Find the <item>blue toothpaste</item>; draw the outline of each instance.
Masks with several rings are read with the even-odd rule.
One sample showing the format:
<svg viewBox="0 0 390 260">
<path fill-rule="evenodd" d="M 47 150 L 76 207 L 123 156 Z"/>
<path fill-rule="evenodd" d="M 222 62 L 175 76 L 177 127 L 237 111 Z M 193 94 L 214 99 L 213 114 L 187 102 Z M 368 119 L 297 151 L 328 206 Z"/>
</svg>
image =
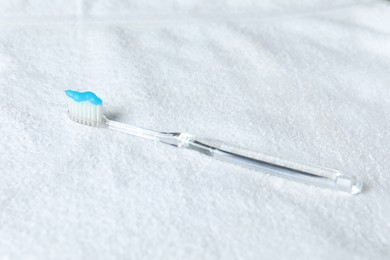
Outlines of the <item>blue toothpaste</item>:
<svg viewBox="0 0 390 260">
<path fill-rule="evenodd" d="M 67 96 L 73 99 L 74 101 L 79 102 L 88 101 L 93 104 L 101 106 L 103 101 L 92 92 L 81 92 L 70 90 L 66 90 L 65 92 Z"/>
</svg>

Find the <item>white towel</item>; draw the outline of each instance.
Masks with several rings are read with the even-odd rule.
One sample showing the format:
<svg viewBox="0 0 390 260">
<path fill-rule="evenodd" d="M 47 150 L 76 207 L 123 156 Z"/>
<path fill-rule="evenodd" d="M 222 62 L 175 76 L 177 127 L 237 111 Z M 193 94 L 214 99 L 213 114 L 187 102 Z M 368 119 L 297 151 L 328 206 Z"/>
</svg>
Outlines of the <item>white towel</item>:
<svg viewBox="0 0 390 260">
<path fill-rule="evenodd" d="M 390 255 L 390 14 L 389 1 L 280 1 L 203 1 L 199 0 L 139 1 L 75 1 L 23 1 L 1 0 L 0 8 L 0 259 L 312 259 L 389 259 Z M 360 195 L 351 196 L 290 181 L 218 161 L 203 155 L 115 132 L 76 124 L 67 118 L 65 89 L 92 90 L 103 99 L 107 117 L 138 126 L 163 131 L 183 131 L 206 137 L 216 138 L 278 156 L 337 169 L 363 179 L 366 188 Z"/>
</svg>

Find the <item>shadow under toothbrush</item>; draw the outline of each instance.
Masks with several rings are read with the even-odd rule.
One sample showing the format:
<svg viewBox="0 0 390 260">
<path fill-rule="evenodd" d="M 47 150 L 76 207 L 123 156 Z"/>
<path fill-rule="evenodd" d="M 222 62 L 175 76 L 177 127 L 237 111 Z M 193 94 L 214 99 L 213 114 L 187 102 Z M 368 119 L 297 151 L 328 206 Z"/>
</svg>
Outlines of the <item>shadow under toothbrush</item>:
<svg viewBox="0 0 390 260">
<path fill-rule="evenodd" d="M 121 118 L 123 118 L 123 113 L 119 112 L 119 110 L 117 111 L 106 111 L 104 112 L 104 116 L 110 120 L 118 121 Z"/>
</svg>

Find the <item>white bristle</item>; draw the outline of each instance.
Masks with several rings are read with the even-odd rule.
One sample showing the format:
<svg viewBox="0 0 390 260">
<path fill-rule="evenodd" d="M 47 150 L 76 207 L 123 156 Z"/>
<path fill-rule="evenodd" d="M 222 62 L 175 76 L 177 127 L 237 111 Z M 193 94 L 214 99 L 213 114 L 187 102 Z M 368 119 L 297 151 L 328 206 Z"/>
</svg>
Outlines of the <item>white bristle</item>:
<svg viewBox="0 0 390 260">
<path fill-rule="evenodd" d="M 95 105 L 91 103 L 88 101 L 81 102 L 77 102 L 69 98 L 68 103 L 68 114 L 70 118 L 72 120 L 82 124 L 93 126 L 100 126 L 103 120 L 103 116 L 102 105 Z"/>
</svg>

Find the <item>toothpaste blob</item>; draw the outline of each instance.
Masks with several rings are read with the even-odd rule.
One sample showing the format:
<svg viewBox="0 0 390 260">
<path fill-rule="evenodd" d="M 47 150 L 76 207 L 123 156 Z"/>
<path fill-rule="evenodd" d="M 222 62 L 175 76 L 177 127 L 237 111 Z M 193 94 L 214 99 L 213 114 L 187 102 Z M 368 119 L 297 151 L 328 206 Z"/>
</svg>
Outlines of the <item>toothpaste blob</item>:
<svg viewBox="0 0 390 260">
<path fill-rule="evenodd" d="M 89 101 L 91 104 L 99 106 L 102 106 L 102 100 L 98 97 L 92 92 L 81 92 L 70 90 L 66 90 L 65 92 L 67 96 L 73 99 L 74 101 L 79 102 Z"/>
</svg>

